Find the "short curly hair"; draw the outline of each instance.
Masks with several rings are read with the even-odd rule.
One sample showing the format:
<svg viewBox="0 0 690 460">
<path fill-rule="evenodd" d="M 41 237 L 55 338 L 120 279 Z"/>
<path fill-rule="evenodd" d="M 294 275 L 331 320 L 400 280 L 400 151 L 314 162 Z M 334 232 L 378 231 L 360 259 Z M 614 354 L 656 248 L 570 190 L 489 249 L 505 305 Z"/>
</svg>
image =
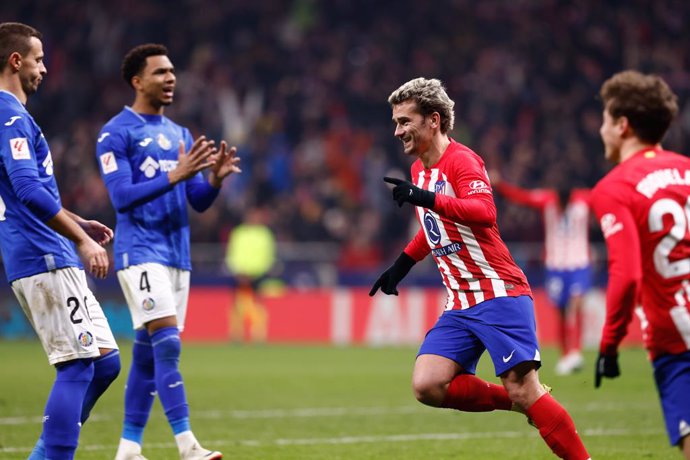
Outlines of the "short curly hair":
<svg viewBox="0 0 690 460">
<path fill-rule="evenodd" d="M 650 144 L 657 144 L 662 140 L 678 112 L 677 96 L 673 92 L 668 85 L 660 76 L 652 74 L 645 74 L 632 70 L 627 70 L 615 74 L 604 82 L 600 90 L 600 97 L 604 107 L 614 119 L 623 116 L 627 118 L 630 125 L 639 139 Z"/>
<path fill-rule="evenodd" d="M 397 105 L 408 100 L 414 100 L 421 115 L 426 116 L 430 115 L 435 112 L 438 112 L 440 116 L 440 131 L 445 134 L 453 129 L 454 125 L 454 101 L 450 99 L 441 81 L 437 79 L 426 79 L 421 77 L 406 82 L 397 89 L 389 96 L 388 101 L 391 106 Z"/>
<path fill-rule="evenodd" d="M 168 56 L 168 50 L 164 45 L 158 44 L 142 44 L 132 49 L 128 52 L 123 60 L 121 68 L 121 74 L 126 83 L 132 87 L 132 78 L 142 72 L 146 65 L 147 58 L 153 56 Z"/>
</svg>

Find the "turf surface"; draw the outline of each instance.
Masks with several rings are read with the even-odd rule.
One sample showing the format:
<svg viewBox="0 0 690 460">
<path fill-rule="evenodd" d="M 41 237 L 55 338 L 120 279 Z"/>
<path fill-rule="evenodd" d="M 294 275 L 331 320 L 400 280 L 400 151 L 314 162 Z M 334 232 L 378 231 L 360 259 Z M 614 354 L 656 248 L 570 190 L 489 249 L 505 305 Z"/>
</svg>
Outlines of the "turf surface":
<svg viewBox="0 0 690 460">
<path fill-rule="evenodd" d="M 328 347 L 209 345 L 184 344 L 182 369 L 192 414 L 192 428 L 204 446 L 222 451 L 228 459 L 315 459 L 398 459 L 555 459 L 536 432 L 520 414 L 503 412 L 472 414 L 424 407 L 413 399 L 409 384 L 415 348 L 346 348 Z M 554 350 L 544 350 L 541 380 L 554 387 L 553 395 L 570 411 L 593 459 L 679 459 L 680 454 L 668 445 L 650 366 L 642 349 L 627 349 L 621 355 L 622 378 L 605 381 L 599 390 L 593 389 L 593 354 L 589 352 L 583 373 L 559 378 L 552 371 L 556 356 Z M 25 459 L 39 434 L 42 411 L 54 374 L 37 342 L 0 342 L 0 459 Z M 132 345 L 122 342 L 123 372 L 99 402 L 82 432 L 76 459 L 113 459 L 118 441 L 122 418 L 123 390 Z M 174 442 L 160 405 L 157 401 L 144 437 L 144 453 L 150 460 L 178 458 Z M 480 361 L 479 376 L 497 382 L 487 355 Z"/>
</svg>

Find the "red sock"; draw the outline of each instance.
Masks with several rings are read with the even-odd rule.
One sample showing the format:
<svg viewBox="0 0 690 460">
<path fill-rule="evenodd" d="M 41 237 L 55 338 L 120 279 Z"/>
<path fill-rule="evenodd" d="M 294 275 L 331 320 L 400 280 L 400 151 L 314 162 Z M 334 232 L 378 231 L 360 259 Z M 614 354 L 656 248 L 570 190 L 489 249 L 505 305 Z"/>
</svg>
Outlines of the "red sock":
<svg viewBox="0 0 690 460">
<path fill-rule="evenodd" d="M 567 411 L 554 399 L 547 393 L 540 398 L 527 410 L 527 414 L 532 420 L 539 430 L 540 434 L 550 448 L 558 457 L 569 460 L 586 460 L 590 458 L 576 430 L 573 422 Z"/>
<path fill-rule="evenodd" d="M 446 395 L 441 407 L 456 409 L 461 411 L 474 412 L 483 412 L 497 410 L 510 410 L 512 406 L 512 402 L 508 396 L 507 392 L 502 385 L 493 384 L 482 380 L 470 374 L 462 374 L 455 377 L 449 384 Z"/>
<path fill-rule="evenodd" d="M 582 323 L 582 313 L 581 309 L 577 309 L 574 314 L 574 319 L 571 331 L 571 335 L 570 348 L 576 351 L 580 351 L 581 347 Z"/>
<path fill-rule="evenodd" d="M 569 350 L 568 343 L 568 328 L 567 319 L 564 312 L 559 312 L 560 315 L 559 320 L 558 328 L 559 332 L 559 342 L 561 354 L 561 357 L 563 357 L 567 354 Z"/>
</svg>

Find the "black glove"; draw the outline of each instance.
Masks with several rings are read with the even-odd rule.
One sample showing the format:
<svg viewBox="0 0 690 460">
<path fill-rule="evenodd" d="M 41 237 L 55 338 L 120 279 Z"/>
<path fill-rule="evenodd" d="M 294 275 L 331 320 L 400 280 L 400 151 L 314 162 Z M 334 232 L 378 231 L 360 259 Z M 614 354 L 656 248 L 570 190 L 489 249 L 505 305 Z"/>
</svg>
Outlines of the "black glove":
<svg viewBox="0 0 690 460">
<path fill-rule="evenodd" d="M 401 254 L 391 267 L 390 267 L 378 278 L 369 292 L 369 296 L 374 296 L 380 287 L 382 292 L 388 295 L 393 294 L 397 296 L 398 292 L 396 288 L 397 284 L 403 279 L 410 270 L 416 261 L 409 256 L 403 251 Z"/>
<path fill-rule="evenodd" d="M 404 202 L 408 202 L 416 206 L 419 206 L 428 209 L 433 209 L 435 202 L 435 193 L 430 191 L 424 190 L 414 185 L 410 182 L 400 179 L 388 177 L 384 177 L 383 180 L 388 183 L 395 185 L 392 191 L 393 198 L 401 208 Z"/>
<path fill-rule="evenodd" d="M 600 388 L 602 377 L 613 378 L 620 376 L 620 371 L 618 361 L 618 354 L 609 355 L 600 353 L 596 361 L 595 374 L 595 388 Z"/>
</svg>

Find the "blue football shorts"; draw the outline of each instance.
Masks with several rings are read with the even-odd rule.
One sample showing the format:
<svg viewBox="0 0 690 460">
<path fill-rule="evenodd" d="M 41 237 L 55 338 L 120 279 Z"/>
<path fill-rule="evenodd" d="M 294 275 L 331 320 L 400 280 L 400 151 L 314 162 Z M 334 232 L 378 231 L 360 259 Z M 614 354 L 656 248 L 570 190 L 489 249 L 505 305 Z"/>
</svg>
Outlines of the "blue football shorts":
<svg viewBox="0 0 690 460">
<path fill-rule="evenodd" d="M 690 351 L 679 354 L 662 356 L 653 362 L 655 380 L 660 398 L 667 431 L 671 445 L 678 445 L 681 439 L 690 434 Z"/>
<path fill-rule="evenodd" d="M 417 355 L 430 354 L 442 356 L 457 362 L 468 373 L 475 374 L 478 361 L 484 351 L 488 350 L 494 364 L 496 375 L 499 376 L 522 362 L 533 361 L 537 363 L 537 369 L 541 364 L 540 353 L 536 333 L 536 325 L 532 298 L 526 295 L 517 297 L 501 297 L 485 301 L 465 310 L 448 310 L 443 313 L 435 325 L 428 331 Z"/>
<path fill-rule="evenodd" d="M 591 268 L 588 266 L 583 268 L 572 270 L 555 270 L 547 269 L 544 282 L 547 293 L 552 303 L 560 309 L 565 309 L 568 305 L 570 298 L 576 295 L 582 295 L 590 289 L 591 285 Z"/>
</svg>

